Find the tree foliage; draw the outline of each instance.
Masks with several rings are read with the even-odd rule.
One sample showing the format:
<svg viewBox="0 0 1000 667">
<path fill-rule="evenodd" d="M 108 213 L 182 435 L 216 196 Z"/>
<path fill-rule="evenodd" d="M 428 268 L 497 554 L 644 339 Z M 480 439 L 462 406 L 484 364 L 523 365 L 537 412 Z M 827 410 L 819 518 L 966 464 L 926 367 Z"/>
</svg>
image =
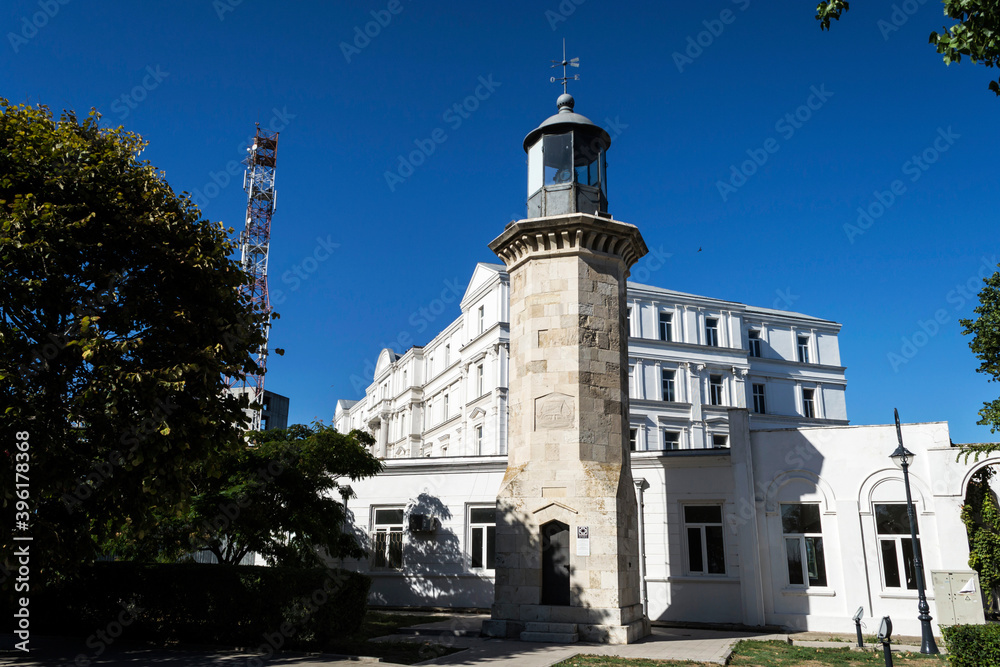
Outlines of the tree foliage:
<svg viewBox="0 0 1000 667">
<path fill-rule="evenodd" d="M 986 466 L 973 475 L 968 486 L 965 502 L 962 508 L 961 517 L 967 529 L 969 539 L 970 551 L 969 565 L 979 573 L 981 585 L 986 594 L 987 604 L 995 612 L 997 608 L 996 590 L 1000 585 L 1000 507 L 989 485 L 995 474 L 990 467 Z"/>
<path fill-rule="evenodd" d="M 229 256 L 234 248 L 222 226 L 203 219 L 187 197 L 175 195 L 160 171 L 138 157 L 147 144 L 135 133 L 100 127 L 96 111 L 81 121 L 70 111 L 56 119 L 48 108 L 14 105 L 0 98 L 0 432 L 6 452 L 0 487 L 6 512 L 14 502 L 14 434 L 29 434 L 29 501 L 34 552 L 45 556 L 32 561 L 37 583 L 51 568 L 71 568 L 94 558 L 104 543 L 126 528 L 140 537 L 154 527 L 157 516 L 177 511 L 190 493 L 193 471 L 218 471 L 221 459 L 240 444 L 247 400 L 226 394 L 222 376 L 238 376 L 254 367 L 250 354 L 261 344 L 264 315 L 254 312 L 239 290 L 247 277 Z M 0 535 L 6 554 L 11 554 L 11 522 L 6 521 Z"/>
<path fill-rule="evenodd" d="M 972 319 L 963 319 L 959 321 L 963 328 L 963 334 L 974 336 L 968 345 L 981 363 L 977 371 L 988 375 L 991 381 L 1000 381 L 1000 272 L 996 272 L 984 280 L 985 285 L 979 294 L 980 303 L 974 310 L 976 317 Z M 990 402 L 985 402 L 979 412 L 980 418 L 977 424 L 990 426 L 992 432 L 1000 431 L 1000 397 Z"/>
<path fill-rule="evenodd" d="M 944 63 L 960 62 L 963 56 L 968 58 L 974 63 L 980 63 L 989 68 L 1000 65 L 1000 4 L 995 0 L 943 0 L 944 15 L 956 22 L 952 25 L 942 27 L 942 32 L 932 31 L 929 36 L 929 41 L 943 57 Z M 849 2 L 842 0 L 824 0 L 818 4 L 816 18 L 820 22 L 821 30 L 831 29 L 831 20 L 839 20 L 843 12 L 849 11 Z M 1000 96 L 1000 80 L 991 80 L 987 87 Z"/>
<path fill-rule="evenodd" d="M 210 551 L 220 563 L 237 564 L 249 553 L 260 553 L 271 565 L 312 566 L 320 564 L 324 557 L 364 557 L 363 548 L 346 528 L 348 521 L 345 502 L 354 495 L 346 480 L 354 481 L 379 473 L 383 464 L 369 452 L 374 439 L 362 430 L 340 435 L 333 427 L 317 424 L 313 426 L 299 425 L 249 434 L 248 445 L 228 455 L 222 463 L 219 477 L 204 474 L 195 481 L 194 496 L 188 513 L 161 522 L 160 530 L 161 550 L 155 556 L 168 561 L 191 551 Z"/>
</svg>

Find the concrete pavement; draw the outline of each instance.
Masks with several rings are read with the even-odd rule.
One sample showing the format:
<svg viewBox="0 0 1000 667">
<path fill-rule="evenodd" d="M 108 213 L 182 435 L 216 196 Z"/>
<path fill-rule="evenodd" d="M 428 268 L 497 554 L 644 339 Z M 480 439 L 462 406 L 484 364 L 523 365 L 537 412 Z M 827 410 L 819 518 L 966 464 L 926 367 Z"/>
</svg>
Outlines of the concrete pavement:
<svg viewBox="0 0 1000 667">
<path fill-rule="evenodd" d="M 488 664 L 492 666 L 547 667 L 578 654 L 592 654 L 639 658 L 686 660 L 724 664 L 734 644 L 744 638 L 787 640 L 787 635 L 767 635 L 759 633 L 679 628 L 653 627 L 653 635 L 635 644 L 615 646 L 580 643 L 568 645 L 534 643 L 478 637 L 483 615 L 454 614 L 450 620 L 401 629 L 400 633 L 376 640 L 429 642 L 462 649 L 457 653 L 435 658 L 429 651 L 428 659 L 420 665 L 471 665 Z M 163 667 L 358 667 L 365 662 L 328 654 L 282 653 L 269 657 L 249 652 L 214 650 L 171 650 L 112 644 L 99 655 L 82 640 L 33 637 L 31 653 L 0 652 L 0 665 L 16 665 L 27 667 L 137 667 L 148 665 Z"/>
</svg>

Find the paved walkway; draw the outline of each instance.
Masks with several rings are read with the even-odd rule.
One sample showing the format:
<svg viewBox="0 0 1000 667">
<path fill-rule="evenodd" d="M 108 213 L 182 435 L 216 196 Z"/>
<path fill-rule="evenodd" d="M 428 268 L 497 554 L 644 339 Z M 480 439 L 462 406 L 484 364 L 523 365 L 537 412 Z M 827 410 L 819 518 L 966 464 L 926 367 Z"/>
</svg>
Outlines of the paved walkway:
<svg viewBox="0 0 1000 667">
<path fill-rule="evenodd" d="M 637 658 L 687 660 L 709 663 L 724 664 L 733 647 L 739 640 L 749 638 L 762 640 L 775 639 L 788 641 L 788 636 L 736 631 L 654 627 L 652 635 L 635 644 L 616 646 L 582 643 L 569 645 L 534 643 L 478 637 L 481 623 L 487 616 L 456 614 L 446 621 L 412 626 L 380 640 L 431 642 L 464 650 L 417 664 L 426 665 L 476 665 L 532 667 L 547 667 L 578 654 L 593 654 Z M 26 667 L 82 667 L 86 665 L 105 667 L 142 667 L 149 665 L 168 667 L 359 667 L 365 662 L 327 654 L 281 653 L 271 658 L 253 653 L 214 650 L 168 650 L 119 645 L 113 645 L 99 656 L 81 640 L 34 637 L 29 655 L 0 651 L 0 665 L 20 665 Z M 845 647 L 845 642 L 817 642 L 816 646 Z M 809 641 L 804 637 L 796 642 L 805 644 Z M 821 636 L 805 636 L 817 641 Z"/>
</svg>

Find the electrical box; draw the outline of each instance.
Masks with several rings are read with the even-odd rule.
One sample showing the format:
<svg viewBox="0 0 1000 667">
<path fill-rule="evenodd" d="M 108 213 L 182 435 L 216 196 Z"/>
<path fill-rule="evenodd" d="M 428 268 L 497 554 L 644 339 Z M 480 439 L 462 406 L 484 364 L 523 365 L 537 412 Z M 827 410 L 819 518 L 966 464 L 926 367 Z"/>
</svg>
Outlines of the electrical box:
<svg viewBox="0 0 1000 667">
<path fill-rule="evenodd" d="M 985 624 L 983 597 L 977 572 L 970 570 L 960 570 L 958 571 L 931 571 L 931 577 L 936 605 L 935 621 L 940 625 L 973 624 Z"/>
</svg>

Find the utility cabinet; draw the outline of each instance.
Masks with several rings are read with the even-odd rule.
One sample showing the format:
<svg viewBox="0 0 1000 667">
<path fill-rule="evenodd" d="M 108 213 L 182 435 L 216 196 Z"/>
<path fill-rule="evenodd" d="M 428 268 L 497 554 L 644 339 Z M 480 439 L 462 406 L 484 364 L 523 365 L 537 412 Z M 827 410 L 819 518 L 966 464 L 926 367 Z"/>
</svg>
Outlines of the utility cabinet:
<svg viewBox="0 0 1000 667">
<path fill-rule="evenodd" d="M 936 612 L 934 620 L 940 625 L 977 624 L 985 624 L 983 596 L 977 572 L 970 570 L 960 570 L 956 571 L 931 571 L 931 578 L 936 604 Z"/>
</svg>

